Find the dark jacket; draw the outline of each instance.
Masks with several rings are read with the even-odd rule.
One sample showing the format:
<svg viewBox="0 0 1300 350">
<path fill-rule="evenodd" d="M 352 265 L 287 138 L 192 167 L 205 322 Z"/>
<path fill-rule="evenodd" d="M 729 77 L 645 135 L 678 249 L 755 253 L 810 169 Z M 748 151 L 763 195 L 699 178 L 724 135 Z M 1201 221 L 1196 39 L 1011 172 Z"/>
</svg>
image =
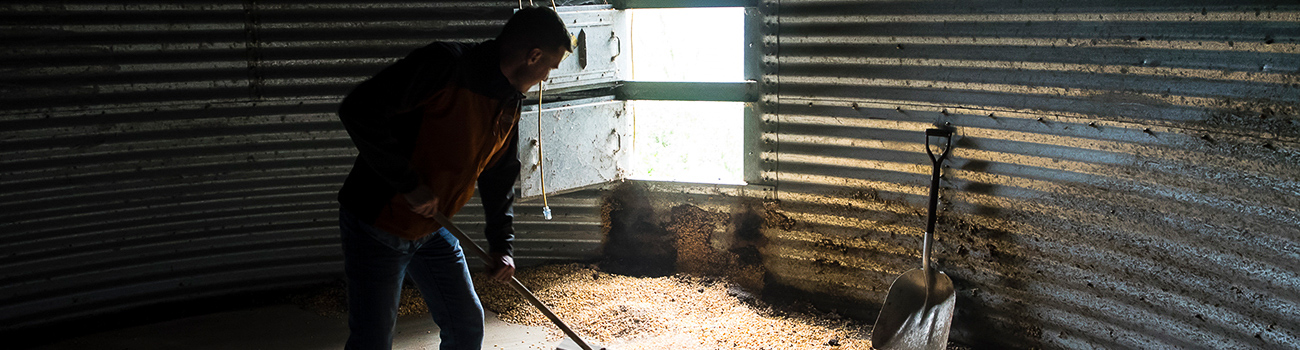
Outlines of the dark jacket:
<svg viewBox="0 0 1300 350">
<path fill-rule="evenodd" d="M 471 199 L 477 182 L 486 218 L 486 234 L 492 252 L 510 254 L 513 237 L 513 188 L 520 171 L 517 151 L 520 102 L 523 97 L 500 71 L 497 43 L 490 41 L 481 44 L 435 43 L 416 50 L 356 87 L 342 102 L 339 115 L 360 154 L 338 195 L 342 207 L 375 226 L 405 239 L 416 239 L 435 231 L 442 226 L 410 211 L 402 193 L 410 192 L 420 183 L 427 184 L 441 201 L 438 211 L 451 218 Z"/>
</svg>

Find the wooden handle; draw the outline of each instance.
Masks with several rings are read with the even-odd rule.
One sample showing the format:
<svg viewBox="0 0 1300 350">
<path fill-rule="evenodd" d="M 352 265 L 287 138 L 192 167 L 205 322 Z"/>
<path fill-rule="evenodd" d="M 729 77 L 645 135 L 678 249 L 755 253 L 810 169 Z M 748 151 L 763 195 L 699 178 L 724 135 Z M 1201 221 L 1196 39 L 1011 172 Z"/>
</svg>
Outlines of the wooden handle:
<svg viewBox="0 0 1300 350">
<path fill-rule="evenodd" d="M 512 288 L 537 308 L 553 323 L 584 350 L 592 350 L 592 348 L 585 342 L 516 278 L 512 276 L 509 283 Z M 435 213 L 433 218 L 461 242 L 461 246 L 466 248 L 472 251 L 480 257 L 489 267 L 496 263 L 492 257 L 447 218 L 440 213 Z"/>
</svg>

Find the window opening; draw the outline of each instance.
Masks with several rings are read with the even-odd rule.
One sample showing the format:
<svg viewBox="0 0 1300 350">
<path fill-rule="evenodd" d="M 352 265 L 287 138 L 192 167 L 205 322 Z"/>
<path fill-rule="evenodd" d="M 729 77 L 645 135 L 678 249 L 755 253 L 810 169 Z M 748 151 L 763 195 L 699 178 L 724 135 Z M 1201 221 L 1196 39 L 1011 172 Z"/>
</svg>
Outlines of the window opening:
<svg viewBox="0 0 1300 350">
<path fill-rule="evenodd" d="M 634 143 L 631 179 L 729 184 L 743 184 L 744 159 L 743 154 L 744 102 L 659 101 L 636 100 L 629 103 L 634 120 Z M 631 80 L 642 81 L 707 82 L 744 82 L 744 8 L 718 8 L 629 9 L 631 32 Z"/>
</svg>

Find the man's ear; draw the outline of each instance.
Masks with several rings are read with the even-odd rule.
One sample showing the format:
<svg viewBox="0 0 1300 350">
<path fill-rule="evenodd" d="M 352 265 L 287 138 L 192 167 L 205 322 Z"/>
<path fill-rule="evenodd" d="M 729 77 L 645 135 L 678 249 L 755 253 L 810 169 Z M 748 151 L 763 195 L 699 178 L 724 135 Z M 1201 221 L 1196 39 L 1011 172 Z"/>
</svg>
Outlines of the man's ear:
<svg viewBox="0 0 1300 350">
<path fill-rule="evenodd" d="M 543 51 L 539 48 L 534 48 L 527 52 L 526 61 L 528 65 L 532 65 L 536 64 L 541 61 L 543 55 Z"/>
</svg>

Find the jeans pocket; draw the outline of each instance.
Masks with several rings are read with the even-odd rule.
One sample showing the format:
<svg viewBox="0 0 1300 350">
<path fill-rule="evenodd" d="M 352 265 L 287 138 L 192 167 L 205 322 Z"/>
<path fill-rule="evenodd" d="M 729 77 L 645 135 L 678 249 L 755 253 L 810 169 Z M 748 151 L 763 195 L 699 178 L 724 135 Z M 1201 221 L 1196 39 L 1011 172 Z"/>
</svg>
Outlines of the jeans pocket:
<svg viewBox="0 0 1300 350">
<path fill-rule="evenodd" d="M 364 222 L 346 210 L 342 210 L 341 218 L 342 224 L 347 234 L 366 237 L 355 237 L 367 239 L 400 253 L 408 253 L 412 248 L 412 242 L 403 239 Z"/>
</svg>

